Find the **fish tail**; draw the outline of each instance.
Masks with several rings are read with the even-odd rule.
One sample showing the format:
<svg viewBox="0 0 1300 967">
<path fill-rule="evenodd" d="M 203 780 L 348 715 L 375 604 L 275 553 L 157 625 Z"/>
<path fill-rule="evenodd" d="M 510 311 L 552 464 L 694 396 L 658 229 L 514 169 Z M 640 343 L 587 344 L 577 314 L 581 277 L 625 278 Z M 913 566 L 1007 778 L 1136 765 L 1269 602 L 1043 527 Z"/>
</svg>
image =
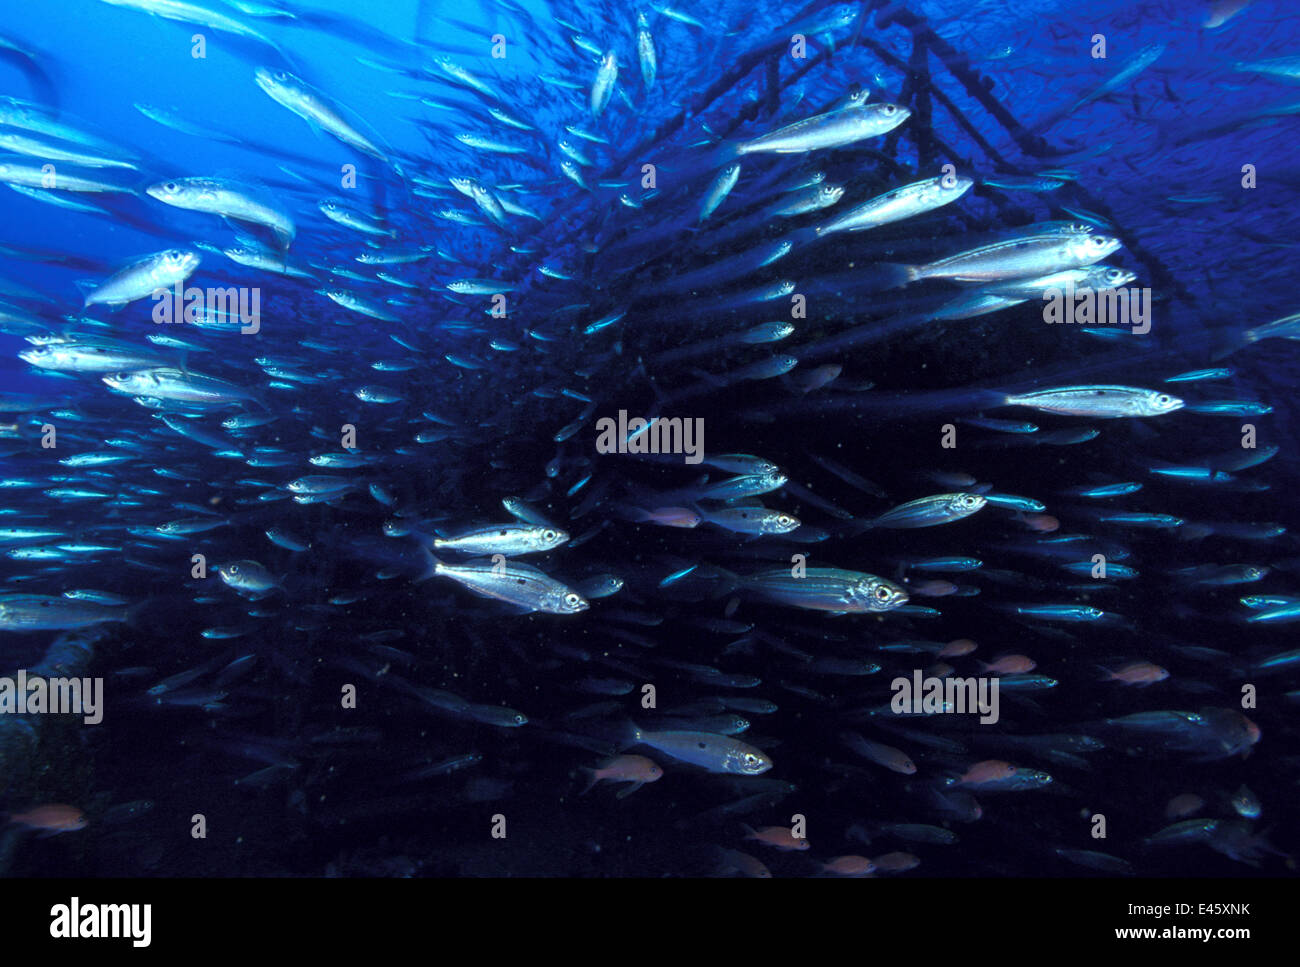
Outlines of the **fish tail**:
<svg viewBox="0 0 1300 967">
<path fill-rule="evenodd" d="M 995 408 L 1004 406 L 1019 405 L 1014 402 L 1017 398 L 1016 394 L 1006 393 L 999 391 L 981 392 L 981 398 L 987 397 L 988 401 L 982 408 Z"/>
<path fill-rule="evenodd" d="M 712 570 L 723 582 L 716 594 L 712 596 L 716 598 L 734 591 L 745 589 L 749 584 L 748 579 L 744 577 L 719 566 L 713 565 Z"/>
<path fill-rule="evenodd" d="M 742 148 L 743 142 L 725 141 L 716 148 L 709 166 L 720 168 L 742 156 L 743 152 Z"/>
<path fill-rule="evenodd" d="M 809 226 L 798 230 L 785 237 L 797 248 L 822 237 L 822 228 L 825 226 Z"/>
<path fill-rule="evenodd" d="M 1223 332 L 1213 334 L 1210 338 L 1210 355 L 1212 361 L 1217 361 L 1231 355 L 1240 349 L 1259 340 L 1256 330 L 1251 329 L 1239 332 Z"/>
<path fill-rule="evenodd" d="M 637 724 L 630 719 L 626 719 L 623 728 L 623 734 L 620 739 L 618 747 L 620 752 L 642 743 L 643 732 Z"/>
<path fill-rule="evenodd" d="M 624 516 L 624 518 L 636 523 L 643 523 L 652 520 L 653 516 L 649 511 L 637 506 L 629 504 L 622 504 L 617 507 L 617 512 Z"/>
<path fill-rule="evenodd" d="M 128 607 L 122 620 L 130 626 L 134 626 L 138 625 L 140 617 L 143 613 L 151 604 L 151 599 L 146 599 Z"/>
<path fill-rule="evenodd" d="M 581 767 L 581 771 L 587 776 L 587 782 L 581 791 L 578 795 L 584 795 L 592 789 L 599 781 L 596 775 L 597 770 L 587 767 Z"/>
<path fill-rule="evenodd" d="M 435 557 L 430 549 L 430 541 L 427 535 L 412 532 L 412 536 L 416 538 L 421 557 L 425 566 L 423 571 L 415 579 L 415 583 L 420 583 L 433 577 L 438 574 L 442 563 L 439 559 Z"/>
<path fill-rule="evenodd" d="M 921 279 L 923 274 L 920 266 L 887 262 L 878 264 L 876 267 L 881 277 L 881 284 L 883 288 L 901 288 Z"/>
</svg>

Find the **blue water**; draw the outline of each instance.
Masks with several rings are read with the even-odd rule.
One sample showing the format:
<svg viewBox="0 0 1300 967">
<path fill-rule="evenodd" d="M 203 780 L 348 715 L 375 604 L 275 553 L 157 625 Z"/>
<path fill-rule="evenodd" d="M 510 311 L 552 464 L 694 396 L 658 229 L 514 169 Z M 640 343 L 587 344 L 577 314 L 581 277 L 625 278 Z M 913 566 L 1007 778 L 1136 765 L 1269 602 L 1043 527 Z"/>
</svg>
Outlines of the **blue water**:
<svg viewBox="0 0 1300 967">
<path fill-rule="evenodd" d="M 0 93 L 103 140 L 133 168 L 55 166 L 115 182 L 121 192 L 0 193 L 0 354 L 6 525 L 61 532 L 0 546 L 4 594 L 103 590 L 138 609 L 91 632 L 107 710 L 95 727 L 52 718 L 22 757 L 0 742 L 0 810 L 63 802 L 85 811 L 87 827 L 40 840 L 9 826 L 0 856 L 11 875 L 732 875 L 742 850 L 779 875 L 818 875 L 833 856 L 910 853 L 920 864 L 892 875 L 1281 875 L 1293 869 L 1297 666 L 1260 664 L 1295 647 L 1291 623 L 1251 621 L 1243 595 L 1296 596 L 1297 342 L 1248 334 L 1296 311 L 1298 61 L 1289 78 L 1248 66 L 1300 54 L 1300 23 L 1282 1 L 1259 0 L 1212 29 L 1208 3 L 734 3 L 643 6 L 658 65 L 648 88 L 638 56 L 636 8 L 586 3 L 210 4 L 263 37 L 185 23 L 96 0 L 60 1 L 0 13 Z M 891 265 L 929 263 L 1047 222 L 1086 221 L 1124 246 L 1108 259 L 1150 292 L 1151 331 L 1044 324 L 1040 297 L 969 319 L 934 318 L 979 282 L 938 280 L 891 287 Z M 572 542 L 526 562 L 569 586 L 609 573 L 626 583 L 577 614 L 526 613 L 425 572 L 430 540 L 511 519 L 501 500 L 521 497 Z M 698 490 L 730 475 L 715 465 L 599 453 L 596 421 L 624 411 L 704 420 L 704 455 L 753 454 L 777 464 L 791 482 L 757 498 L 802 522 L 789 536 L 663 526 L 641 517 L 724 509 Z M 83 300 L 127 262 L 174 247 L 201 256 L 188 285 L 257 288 L 262 312 L 256 334 L 156 324 L 147 293 L 120 309 Z M 136 402 L 92 372 L 54 373 L 19 359 L 35 340 L 54 335 L 146 349 L 179 373 L 218 378 L 248 398 L 214 404 Z M 703 222 L 699 205 L 734 146 L 824 111 L 860 88 L 913 114 L 891 132 L 833 148 L 743 156 L 737 186 Z M 896 676 L 970 674 L 1007 653 L 1029 655 L 1053 688 L 1003 691 L 996 725 L 962 714 L 900 719 L 882 710 Z M 809 564 L 875 574 L 908 590 L 910 611 L 835 615 L 765 599 L 743 580 L 799 555 Z M 630 740 L 631 724 L 715 722 L 725 713 L 750 720 L 742 739 L 775 763 L 761 777 L 713 774 Z M 989 394 L 1075 384 L 1130 385 L 1177 395 L 1189 406 L 1158 416 L 1119 420 L 998 407 Z M 816 239 L 812 227 L 890 189 L 939 175 L 945 163 L 977 184 L 954 204 L 874 229 Z M 285 249 L 262 226 L 162 204 L 145 189 L 189 176 L 235 182 L 290 216 L 296 233 Z M 1045 505 L 1029 517 L 999 506 L 933 528 L 867 528 L 890 507 L 954 489 L 1026 496 Z M 292 73 L 380 151 L 370 155 L 273 100 L 254 81 L 257 67 Z M 665 774 L 624 799 L 605 783 L 583 794 L 587 770 L 620 753 L 650 756 Z M 19 631 L 0 621 L 0 669 L 34 668 L 64 630 Z M 677 278 L 787 239 L 792 251 L 770 265 L 675 288 Z M 1003 760 L 1049 784 L 1013 792 L 960 783 L 978 761 Z M 788 217 L 769 209 L 817 176 L 844 192 L 830 209 Z M 1170 798 L 1195 793 L 1204 828 L 1161 846 Z M 809 849 L 785 852 L 746 839 L 745 827 L 788 826 L 805 816 Z M 1140 572 L 1134 580 L 1095 581 L 1056 566 L 1101 553 Z M 906 752 L 917 769 L 903 776 L 854 752 L 846 731 Z M 1032 603 L 1102 608 L 1102 622 L 1040 622 L 1014 612 Z M 265 595 L 232 586 L 215 566 L 255 560 L 277 585 Z M 219 251 L 254 243 L 310 280 L 241 266 Z M 620 68 L 609 104 L 592 117 L 599 51 L 613 50 Z M 500 223 L 448 180 L 468 176 L 509 204 Z M 488 724 L 445 695 L 525 713 L 519 728 Z M 337 197 L 375 228 L 371 235 L 329 221 L 317 204 Z M 1066 490 L 1118 480 L 1144 483 L 1135 495 L 1090 501 Z M 1097 518 L 1106 510 L 1171 515 L 1177 527 L 1136 527 Z M 1145 688 L 1105 677 L 1138 660 L 1169 673 Z M 344 496 L 309 504 L 292 482 L 334 476 Z M 780 343 L 744 344 L 740 332 L 779 319 L 795 327 Z M 489 296 L 448 290 L 465 278 L 505 283 L 504 319 Z M 738 374 L 779 352 L 799 360 L 791 371 L 742 381 Z M 846 25 L 808 30 L 805 58 L 791 56 L 790 34 L 844 8 Z M 971 572 L 920 572 L 915 562 L 959 555 L 984 562 Z M 786 279 L 808 308 L 748 296 Z M 196 518 L 221 526 L 172 541 L 157 526 Z M 864 677 L 817 670 L 828 656 L 880 666 Z M 1205 582 L 1212 569 L 1268 568 L 1247 584 Z M 1261 416 L 1196 412 L 1207 400 L 1261 405 Z M 97 469 L 56 463 L 80 452 L 129 456 Z M 1201 484 L 1152 472 L 1170 464 L 1221 473 Z M 1160 56 L 1099 96 L 1091 96 L 1155 44 Z M 1020 435 L 963 422 L 981 415 L 1040 427 Z M 919 840 L 890 823 L 949 829 L 956 843 Z M 1277 456 L 1246 468 L 1243 427 Z M 563 171 L 562 138 L 581 155 L 581 185 Z M 442 56 L 495 91 L 487 95 L 437 66 Z M 398 251 L 421 259 L 378 267 L 355 256 Z M 1081 553 L 1055 559 L 1047 542 L 1072 533 Z M 1253 817 L 1232 805 L 1243 785 L 1263 804 Z M 338 305 L 324 288 L 364 299 L 369 315 Z M 1210 367 L 1230 370 L 1217 380 L 1163 381 Z M 954 639 L 978 642 L 972 655 L 936 657 Z M 457 135 L 485 137 L 520 153 L 468 147 Z M 1060 736 L 1088 736 L 1098 747 L 1072 756 Z M 193 849 L 194 813 L 219 849 Z M 0 162 L 40 169 L 43 158 L 9 151 Z M 1112 860 L 1067 861 L 1060 849 L 1102 852 Z M 770 715 L 737 709 L 732 700 L 773 702 Z M 174 114 L 181 130 L 149 118 L 136 105 Z M 297 552 L 266 538 L 272 527 L 303 543 Z M 269 419 L 246 430 L 221 425 L 237 415 Z M 192 554 L 204 554 L 211 576 L 192 578 Z M 365 402 L 361 387 L 380 387 L 393 401 Z M 1184 725 L 1135 715 L 1188 712 Z M 329 453 L 356 466 L 311 464 Z"/>
</svg>

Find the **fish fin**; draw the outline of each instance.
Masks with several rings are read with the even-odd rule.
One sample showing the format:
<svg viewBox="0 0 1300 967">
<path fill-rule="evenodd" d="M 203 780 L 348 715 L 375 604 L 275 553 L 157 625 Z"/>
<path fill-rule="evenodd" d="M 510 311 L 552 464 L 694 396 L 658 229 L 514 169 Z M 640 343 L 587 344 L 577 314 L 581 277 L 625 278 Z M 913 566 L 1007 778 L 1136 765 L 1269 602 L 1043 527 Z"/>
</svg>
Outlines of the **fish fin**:
<svg viewBox="0 0 1300 967">
<path fill-rule="evenodd" d="M 435 576 L 441 563 L 433 554 L 430 548 L 430 542 L 426 535 L 412 532 L 412 536 L 416 538 L 423 563 L 426 568 L 414 579 L 414 583 L 420 583 Z"/>
<path fill-rule="evenodd" d="M 618 742 L 618 748 L 620 752 L 637 745 L 641 744 L 642 740 L 643 732 L 637 724 L 630 719 L 625 719 L 623 727 L 623 734 Z"/>
<path fill-rule="evenodd" d="M 596 770 L 588 767 L 581 767 L 581 771 L 589 778 L 586 784 L 578 795 L 580 796 L 584 795 L 592 789 L 599 781 L 596 776 Z"/>
<path fill-rule="evenodd" d="M 632 783 L 615 795 L 617 799 L 624 799 L 641 788 L 644 783 L 638 781 Z"/>
<path fill-rule="evenodd" d="M 747 587 L 747 579 L 737 574 L 714 564 L 711 569 L 726 583 L 712 596 L 716 598 Z"/>
<path fill-rule="evenodd" d="M 152 602 L 152 599 L 146 599 L 130 606 L 126 610 L 125 622 L 131 626 L 137 625 L 141 614 L 147 609 Z"/>
<path fill-rule="evenodd" d="M 857 46 L 868 17 L 869 9 L 867 2 L 863 2 L 859 6 L 858 14 L 855 21 L 855 28 L 852 36 L 847 46 L 850 50 Z"/>
<path fill-rule="evenodd" d="M 1231 355 L 1245 346 L 1255 342 L 1257 338 L 1254 334 L 1254 330 L 1248 330 L 1241 332 L 1217 332 L 1210 336 L 1210 357 L 1212 361 L 1218 361 Z"/>
<path fill-rule="evenodd" d="M 711 167 L 722 167 L 739 158 L 743 154 L 742 147 L 742 142 L 727 141 L 719 145 L 712 159 Z"/>
<path fill-rule="evenodd" d="M 922 277 L 920 267 L 913 265 L 886 262 L 880 263 L 876 267 L 881 274 L 883 288 L 901 288 L 918 280 Z"/>
</svg>

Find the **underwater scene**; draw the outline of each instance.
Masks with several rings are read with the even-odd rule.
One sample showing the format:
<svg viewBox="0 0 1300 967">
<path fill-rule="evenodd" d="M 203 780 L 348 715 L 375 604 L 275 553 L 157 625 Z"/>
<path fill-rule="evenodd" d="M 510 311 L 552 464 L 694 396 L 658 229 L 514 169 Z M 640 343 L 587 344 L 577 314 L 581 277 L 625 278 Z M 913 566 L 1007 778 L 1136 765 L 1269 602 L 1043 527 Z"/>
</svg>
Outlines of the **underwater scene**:
<svg viewBox="0 0 1300 967">
<path fill-rule="evenodd" d="M 1268 878 L 1294 875 L 1300 774 L 1300 403 L 1300 15 L 1288 0 L 859 0 L 636 0 L 55 0 L 0 9 L 0 875 L 11 877 L 362 877 Z"/>
</svg>

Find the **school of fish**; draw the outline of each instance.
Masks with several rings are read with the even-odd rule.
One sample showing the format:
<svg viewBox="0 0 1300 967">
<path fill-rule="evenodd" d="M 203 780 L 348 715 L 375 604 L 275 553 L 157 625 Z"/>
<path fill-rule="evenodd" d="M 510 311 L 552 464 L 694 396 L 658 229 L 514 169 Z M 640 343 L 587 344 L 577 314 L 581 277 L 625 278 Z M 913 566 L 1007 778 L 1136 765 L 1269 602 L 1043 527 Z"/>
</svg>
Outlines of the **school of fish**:
<svg viewBox="0 0 1300 967">
<path fill-rule="evenodd" d="M 237 66 L 218 82 L 261 97 L 259 115 L 199 116 L 116 77 L 157 140 L 120 140 L 51 92 L 0 98 L 0 181 L 69 232 L 119 227 L 144 243 L 113 261 L 28 244 L 15 223 L 0 241 L 0 321 L 24 383 L 1 390 L 0 675 L 52 641 L 89 643 L 106 688 L 105 730 L 38 782 L 0 781 L 10 828 L 81 837 L 128 873 L 368 875 L 1128 875 L 1291 870 L 1288 835 L 1273 829 L 1298 778 L 1300 573 L 1286 437 L 1269 424 L 1277 400 L 1250 394 L 1234 366 L 1300 340 L 1300 315 L 1250 321 L 1203 344 L 1106 325 L 1044 325 L 1044 292 L 1096 293 L 1113 304 L 1154 286 L 1157 327 L 1168 296 L 1122 228 L 1083 206 L 1077 156 L 1033 159 L 979 124 L 1014 164 L 990 156 L 927 92 L 955 86 L 908 59 L 915 35 L 873 3 L 759 4 L 725 29 L 698 5 L 487 2 L 488 27 L 441 7 L 411 37 L 283 0 L 102 0 L 122 25 L 156 19 L 161 41 L 188 53 L 197 35 Z M 1077 112 L 1146 80 L 1173 43 L 1131 49 L 1091 93 L 1045 105 L 1026 137 L 1053 139 Z M 183 849 L 195 811 L 246 850 L 190 867 Z M 314 36 L 344 44 L 375 89 L 362 98 L 311 55 Z M 993 707 L 953 702 L 965 680 L 992 687 Z M 59 296 L 22 286 L 28 264 L 62 280 Z M 207 166 L 202 148 L 219 145 L 242 160 Z M 136 855 L 128 844 L 146 827 L 155 843 Z M 1270 61 L 1238 70 L 1292 71 Z"/>
</svg>

